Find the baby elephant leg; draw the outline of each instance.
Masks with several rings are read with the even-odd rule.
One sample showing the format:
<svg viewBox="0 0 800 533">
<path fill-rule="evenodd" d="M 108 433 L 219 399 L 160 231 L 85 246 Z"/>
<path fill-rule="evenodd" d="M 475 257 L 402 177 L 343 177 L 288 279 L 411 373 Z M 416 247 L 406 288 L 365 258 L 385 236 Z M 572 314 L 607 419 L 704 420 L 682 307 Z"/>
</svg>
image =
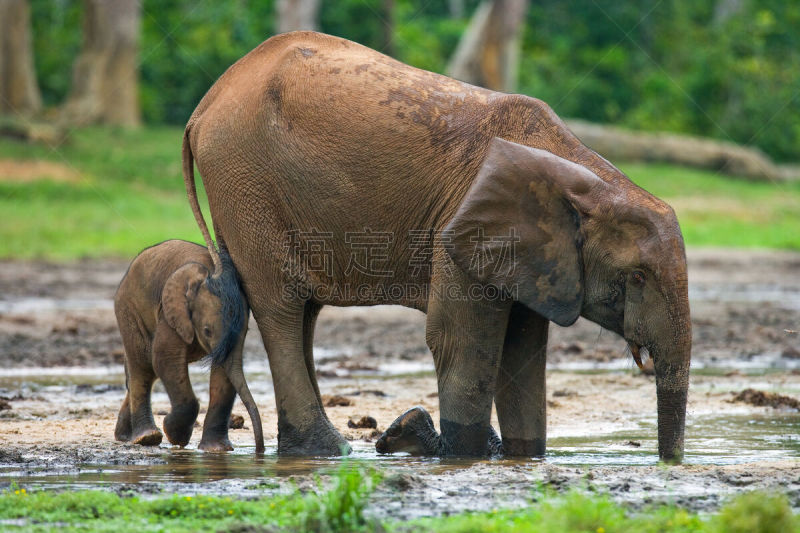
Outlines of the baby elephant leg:
<svg viewBox="0 0 800 533">
<path fill-rule="evenodd" d="M 187 351 L 186 345 L 173 329 L 165 327 L 158 327 L 154 341 L 153 358 L 156 375 L 160 378 L 170 399 L 171 410 L 164 420 L 164 431 L 171 445 L 186 446 L 189 442 L 199 410 L 199 404 L 194 394 L 188 374 Z"/>
<path fill-rule="evenodd" d="M 116 440 L 123 442 L 127 442 L 131 439 L 132 433 L 131 415 L 130 408 L 129 394 L 127 392 L 119 412 L 114 434 Z"/>
<path fill-rule="evenodd" d="M 130 410 L 129 383 L 127 364 L 125 366 L 126 382 L 126 395 L 120 409 L 115 429 L 115 439 L 122 442 L 126 442 L 130 440 L 132 433 L 131 414 Z"/>
<path fill-rule="evenodd" d="M 235 389 L 227 377 L 223 368 L 214 365 L 211 369 L 210 384 L 210 397 L 208 410 L 204 421 L 203 432 L 199 448 L 208 452 L 223 452 L 233 450 L 233 447 L 228 438 L 229 421 L 236 394 Z"/>
<path fill-rule="evenodd" d="M 420 405 L 407 411 L 398 417 L 381 436 L 376 443 L 376 451 L 381 454 L 404 452 L 412 455 L 429 456 L 442 455 L 441 442 L 441 437 L 436 431 L 430 414 Z M 503 452 L 501 439 L 490 425 L 488 443 L 488 455 L 492 457 L 502 456 Z"/>
<path fill-rule="evenodd" d="M 148 446 L 154 446 L 160 444 L 162 440 L 162 433 L 157 429 L 153 417 L 150 399 L 151 391 L 155 376 L 151 368 L 145 368 L 133 366 L 129 369 L 129 390 L 123 405 L 123 410 L 127 402 L 129 409 L 129 422 L 130 426 L 129 441 L 133 443 Z M 121 411 L 118 421 L 117 428 L 124 427 L 125 415 Z"/>
</svg>

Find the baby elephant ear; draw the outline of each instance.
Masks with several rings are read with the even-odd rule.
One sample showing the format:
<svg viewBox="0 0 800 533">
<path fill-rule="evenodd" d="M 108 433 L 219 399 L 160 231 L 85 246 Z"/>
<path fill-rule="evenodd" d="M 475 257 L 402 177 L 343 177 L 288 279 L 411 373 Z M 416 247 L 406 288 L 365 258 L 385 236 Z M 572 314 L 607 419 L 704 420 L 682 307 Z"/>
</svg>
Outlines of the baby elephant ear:
<svg viewBox="0 0 800 533">
<path fill-rule="evenodd" d="M 194 339 L 194 327 L 192 323 L 189 305 L 196 295 L 201 283 L 208 278 L 209 272 L 206 267 L 198 263 L 189 263 L 176 270 L 167 280 L 162 292 L 161 302 L 164 316 L 168 324 L 176 331 L 186 344 L 190 344 Z"/>
<path fill-rule="evenodd" d="M 454 217 L 442 234 L 442 241 L 452 260 L 473 279 L 483 284 L 495 285 L 531 309 L 560 325 L 571 325 L 580 314 L 583 298 L 580 216 L 573 204 L 575 198 L 605 184 L 597 176 L 586 168 L 545 151 L 494 138 L 476 178 Z"/>
</svg>

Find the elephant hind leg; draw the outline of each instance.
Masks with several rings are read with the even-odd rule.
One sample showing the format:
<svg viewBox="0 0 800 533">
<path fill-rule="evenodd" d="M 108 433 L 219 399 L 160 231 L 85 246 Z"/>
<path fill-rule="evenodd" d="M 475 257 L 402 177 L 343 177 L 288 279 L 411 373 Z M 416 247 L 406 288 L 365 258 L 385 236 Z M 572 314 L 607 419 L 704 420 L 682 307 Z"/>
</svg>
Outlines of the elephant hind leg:
<svg viewBox="0 0 800 533">
<path fill-rule="evenodd" d="M 316 321 L 322 306 L 313 302 L 309 301 L 305 303 L 303 323 L 303 347 L 305 363 L 311 383 L 318 401 L 322 405 L 321 397 L 317 381 L 313 353 L 313 346 L 314 332 Z"/>
<path fill-rule="evenodd" d="M 131 439 L 132 433 L 132 428 L 130 406 L 129 394 L 127 392 L 119 412 L 114 433 L 116 441 L 127 442 Z"/>
<path fill-rule="evenodd" d="M 161 443 L 162 435 L 156 426 L 153 417 L 150 398 L 152 386 L 155 380 L 155 375 L 150 367 L 131 367 L 128 394 L 129 399 L 131 430 L 129 439 L 131 443 L 147 446 L 154 446 Z"/>
<path fill-rule="evenodd" d="M 151 352 L 149 343 L 139 330 L 140 326 L 139 321 L 135 314 L 130 315 L 122 308 L 117 311 L 125 353 L 125 366 L 127 394 L 120 409 L 115 430 L 115 438 L 121 441 L 148 446 L 161 444 L 162 435 L 155 425 L 151 405 L 151 391 L 155 378 L 151 362 Z"/>
<path fill-rule="evenodd" d="M 327 419 L 318 396 L 318 392 L 307 365 L 304 344 L 305 301 L 281 301 L 279 295 L 276 301 L 266 304 L 259 301 L 251 301 L 252 311 L 260 330 L 268 356 L 273 381 L 278 418 L 278 453 L 285 455 L 317 455 L 326 456 L 348 454 L 351 450 L 348 443 Z"/>
</svg>

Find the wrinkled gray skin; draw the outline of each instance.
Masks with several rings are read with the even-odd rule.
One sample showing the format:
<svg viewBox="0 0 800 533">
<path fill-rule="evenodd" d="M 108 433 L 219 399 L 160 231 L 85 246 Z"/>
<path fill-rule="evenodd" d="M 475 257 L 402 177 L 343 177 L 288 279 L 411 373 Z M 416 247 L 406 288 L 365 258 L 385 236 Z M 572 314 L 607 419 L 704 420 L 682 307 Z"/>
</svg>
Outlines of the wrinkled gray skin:
<svg viewBox="0 0 800 533">
<path fill-rule="evenodd" d="M 146 249 L 133 260 L 115 295 L 115 311 L 124 346 L 127 392 L 119 413 L 114 436 L 119 441 L 151 446 L 161 443 L 162 435 L 155 425 L 150 402 L 151 388 L 156 378 L 161 379 L 171 401 L 171 411 L 164 419 L 164 431 L 171 444 L 184 446 L 189 442 L 200 406 L 193 392 L 188 373 L 188 363 L 196 361 L 213 352 L 226 335 L 227 324 L 222 317 L 220 298 L 209 290 L 208 283 L 213 267 L 209 252 L 200 245 L 180 240 L 170 240 Z M 260 415 L 245 380 L 242 368 L 242 352 L 246 331 L 247 306 L 240 294 L 234 296 L 244 308 L 245 322 L 231 351 L 220 356 L 222 360 L 211 366 L 209 405 L 205 419 L 199 448 L 205 451 L 220 452 L 234 449 L 228 438 L 229 419 L 237 391 L 249 414 L 255 435 L 257 452 L 263 452 L 264 446 Z"/>
<path fill-rule="evenodd" d="M 622 172 L 580 142 L 544 102 L 526 96 L 497 93 L 411 67 L 355 43 L 310 31 L 275 35 L 240 60 L 224 73 L 200 102 L 185 129 L 183 152 L 185 181 L 193 210 L 211 251 L 214 247 L 198 206 L 192 167 L 195 159 L 208 196 L 215 232 L 235 263 L 265 345 L 274 382 L 281 454 L 320 455 L 346 453 L 350 447 L 327 419 L 319 395 L 312 354 L 314 324 L 321 306 L 400 304 L 427 312 L 426 341 L 433 354 L 438 379 L 441 438 L 435 454 L 484 456 L 487 452 L 492 402 L 496 405 L 505 454 L 531 457 L 545 453 L 545 355 L 549 321 L 567 327 L 581 315 L 626 338 L 634 353 L 646 346 L 656 365 L 659 457 L 675 461 L 682 456 L 691 346 L 686 259 L 680 229 L 672 208 L 632 183 Z M 368 259 L 354 246 L 369 229 L 386 244 Z"/>
</svg>

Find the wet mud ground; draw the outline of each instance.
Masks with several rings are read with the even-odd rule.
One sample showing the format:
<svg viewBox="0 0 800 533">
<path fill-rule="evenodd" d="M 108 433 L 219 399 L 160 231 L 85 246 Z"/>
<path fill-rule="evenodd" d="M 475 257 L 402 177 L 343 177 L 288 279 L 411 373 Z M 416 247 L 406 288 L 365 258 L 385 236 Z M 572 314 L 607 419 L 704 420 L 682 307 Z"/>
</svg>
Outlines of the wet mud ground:
<svg viewBox="0 0 800 533">
<path fill-rule="evenodd" d="M 551 326 L 548 360 L 548 454 L 543 460 L 446 460 L 377 455 L 374 451 L 375 430 L 347 428 L 350 417 L 373 416 L 380 432 L 406 408 L 421 404 L 438 420 L 436 388 L 432 359 L 424 341 L 424 314 L 399 307 L 324 309 L 318 322 L 314 348 L 322 394 L 342 397 L 326 410 L 334 425 L 353 443 L 353 456 L 385 471 L 386 481 L 373 496 L 370 513 L 398 518 L 525 505 L 541 484 L 561 490 L 572 487 L 609 492 L 614 498 L 639 506 L 657 502 L 675 502 L 693 510 L 713 510 L 731 494 L 744 490 L 761 489 L 786 491 L 795 507 L 800 505 L 800 414 L 792 408 L 734 402 L 735 395 L 748 388 L 800 399 L 800 253 L 693 250 L 689 254 L 694 339 L 693 372 L 688 411 L 685 465 L 667 468 L 656 464 L 655 378 L 640 374 L 621 339 L 584 319 L 568 329 Z M 255 495 L 314 486 L 314 474 L 324 475 L 341 464 L 337 458 L 296 459 L 276 457 L 277 424 L 272 387 L 263 346 L 252 321 L 245 354 L 247 376 L 262 415 L 268 446 L 266 455 L 256 458 L 249 419 L 244 429 L 230 430 L 236 450 L 223 456 L 198 452 L 199 426 L 186 450 L 162 446 L 148 449 L 114 442 L 113 427 L 124 393 L 123 354 L 110 300 L 127 264 L 122 261 L 86 261 L 66 265 L 0 261 L 0 488 L 14 481 L 30 487 L 104 487 L 114 491 L 157 494 L 174 492 Z M 208 401 L 207 369 L 195 364 L 191 376 L 202 406 Z M 159 425 L 170 406 L 162 387 L 157 383 L 152 402 Z M 247 415 L 238 402 L 233 413 Z"/>
</svg>

